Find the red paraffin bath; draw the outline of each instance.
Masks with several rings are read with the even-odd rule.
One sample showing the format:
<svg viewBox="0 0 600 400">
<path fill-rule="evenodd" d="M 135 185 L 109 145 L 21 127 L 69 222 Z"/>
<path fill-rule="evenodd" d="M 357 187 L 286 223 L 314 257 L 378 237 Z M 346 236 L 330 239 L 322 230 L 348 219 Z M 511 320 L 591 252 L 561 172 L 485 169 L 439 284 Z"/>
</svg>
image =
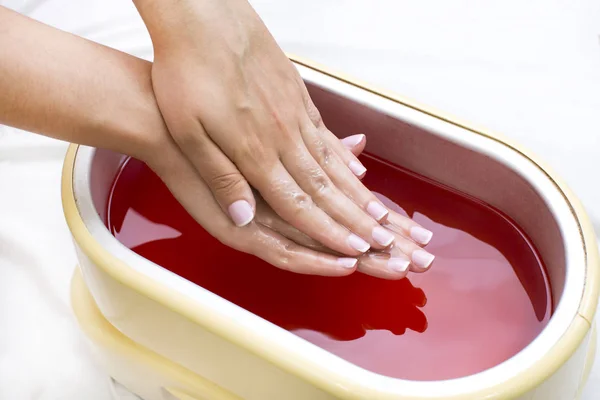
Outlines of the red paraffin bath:
<svg viewBox="0 0 600 400">
<path fill-rule="evenodd" d="M 140 255 L 330 352 L 370 371 L 393 377 L 415 380 L 435 380 L 462 377 L 490 368 L 516 354 L 536 337 L 550 318 L 552 306 L 549 282 L 543 265 L 530 241 L 509 218 L 487 205 L 368 155 L 360 157 L 368 171 L 363 183 L 398 211 L 411 217 L 435 235 L 426 249 L 437 256 L 429 271 L 396 281 L 378 279 L 359 273 L 340 278 L 299 275 L 277 269 L 254 257 L 228 248 L 205 232 L 183 209 L 153 172 L 138 160 L 129 159 L 115 181 L 108 207 L 108 226 L 117 239 Z"/>
</svg>

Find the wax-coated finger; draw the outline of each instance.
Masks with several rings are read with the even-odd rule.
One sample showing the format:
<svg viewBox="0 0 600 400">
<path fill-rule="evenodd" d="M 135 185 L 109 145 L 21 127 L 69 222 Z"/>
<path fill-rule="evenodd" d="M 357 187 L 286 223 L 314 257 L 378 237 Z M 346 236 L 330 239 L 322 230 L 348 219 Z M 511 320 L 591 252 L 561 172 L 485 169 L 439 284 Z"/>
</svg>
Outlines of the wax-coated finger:
<svg viewBox="0 0 600 400">
<path fill-rule="evenodd" d="M 387 228 L 397 233 L 401 234 L 406 237 L 409 237 L 416 243 L 423 246 L 428 244 L 432 238 L 433 234 L 432 232 L 424 228 L 413 220 L 407 217 L 390 210 L 387 220 Z"/>
<path fill-rule="evenodd" d="M 255 214 L 255 200 L 250 186 L 234 164 L 208 136 L 200 123 L 196 122 L 187 128 L 191 133 L 177 136 L 179 147 L 194 166 L 196 170 L 208 186 L 223 210 L 228 214 L 235 225 L 241 227 L 251 222 Z"/>
<path fill-rule="evenodd" d="M 329 153 L 326 149 L 335 149 L 341 147 L 348 151 L 335 136 L 328 132 L 324 135 L 315 131 L 312 133 L 304 133 L 305 142 L 310 144 L 309 147 L 317 160 L 325 172 L 330 178 L 337 188 L 349 198 L 358 206 L 373 218 L 380 223 L 386 220 L 389 211 L 376 197 L 344 164 L 339 154 L 339 150 L 334 150 L 334 153 Z"/>
<path fill-rule="evenodd" d="M 367 251 L 370 247 L 369 243 L 343 226 L 318 206 L 311 196 L 301 188 L 283 165 L 279 164 L 271 169 L 263 178 L 255 183 L 255 187 L 266 201 L 281 218 L 305 234 L 329 248 L 337 252 L 351 256 L 357 256 Z"/>
<path fill-rule="evenodd" d="M 330 177 L 332 171 L 328 174 L 321 167 L 327 168 L 327 154 L 320 154 L 318 163 L 313 157 L 313 152 L 308 149 L 299 146 L 294 152 L 281 154 L 282 163 L 305 193 L 310 195 L 315 204 L 340 224 L 366 241 L 373 248 L 382 249 L 390 245 L 393 241 L 393 235 L 381 227 L 379 223 L 364 211 L 354 202 L 334 185 Z M 336 154 L 330 153 L 333 158 Z"/>
<path fill-rule="evenodd" d="M 366 145 L 366 136 L 363 134 L 356 134 L 341 139 L 341 143 L 349 150 L 351 151 L 351 153 L 357 157 L 363 152 Z"/>
<path fill-rule="evenodd" d="M 359 257 L 358 270 L 359 271 L 368 275 L 384 279 L 393 280 L 401 279 L 405 277 L 409 271 L 410 261 L 404 254 L 396 254 L 393 258 L 390 253 L 380 252 L 370 252 Z"/>
<path fill-rule="evenodd" d="M 249 248 L 251 253 L 276 267 L 296 273 L 327 276 L 344 276 L 353 273 L 357 264 L 358 259 L 349 257 L 340 257 L 316 251 L 302 246 L 290 240 L 268 228 L 257 224 L 253 224 L 255 228 L 252 237 Z"/>
</svg>

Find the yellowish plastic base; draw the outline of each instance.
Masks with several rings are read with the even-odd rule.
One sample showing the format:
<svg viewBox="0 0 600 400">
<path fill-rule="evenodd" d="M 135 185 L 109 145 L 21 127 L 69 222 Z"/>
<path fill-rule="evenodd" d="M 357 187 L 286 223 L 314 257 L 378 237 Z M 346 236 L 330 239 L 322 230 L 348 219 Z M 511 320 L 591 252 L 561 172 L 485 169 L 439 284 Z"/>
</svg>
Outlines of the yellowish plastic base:
<svg viewBox="0 0 600 400">
<path fill-rule="evenodd" d="M 226 390 L 136 343 L 124 335 L 108 322 L 98 309 L 82 278 L 80 270 L 76 268 L 71 285 L 71 303 L 76 317 L 81 328 L 91 342 L 98 356 L 111 376 L 129 390 L 147 400 L 164 400 L 169 399 L 192 400 L 231 400 L 240 398 L 226 391 Z"/>
<path fill-rule="evenodd" d="M 80 271 L 77 267 L 72 279 L 71 292 L 71 298 L 73 310 L 81 328 L 91 342 L 98 356 L 111 376 L 131 391 L 146 400 L 165 400 L 169 399 L 192 400 L 201 400 L 240 399 L 236 395 L 171 361 L 138 344 L 123 334 L 110 324 L 100 312 L 83 279 Z M 596 349 L 596 331 L 595 326 L 590 341 L 584 370 L 576 399 L 580 398 L 582 390 L 589 376 L 595 355 Z"/>
<path fill-rule="evenodd" d="M 576 399 L 580 399 L 582 394 L 583 389 L 589 378 L 594 362 L 596 354 L 597 348 L 597 331 L 595 323 L 592 329 L 590 341 L 586 357 L 584 370 L 582 376 L 581 382 L 577 394 Z"/>
</svg>

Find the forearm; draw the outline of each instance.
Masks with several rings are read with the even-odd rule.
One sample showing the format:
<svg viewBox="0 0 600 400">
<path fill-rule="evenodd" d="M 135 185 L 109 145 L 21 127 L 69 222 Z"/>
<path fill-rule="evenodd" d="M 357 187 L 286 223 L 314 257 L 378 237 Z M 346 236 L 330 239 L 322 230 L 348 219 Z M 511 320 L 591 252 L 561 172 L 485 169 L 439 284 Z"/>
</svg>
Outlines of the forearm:
<svg viewBox="0 0 600 400">
<path fill-rule="evenodd" d="M 142 158 L 164 138 L 166 130 L 153 95 L 151 79 L 151 64 L 145 61 L 48 26 L 20 15 L 0 6 L 0 123 L 71 142 L 110 149 Z"/>
</svg>

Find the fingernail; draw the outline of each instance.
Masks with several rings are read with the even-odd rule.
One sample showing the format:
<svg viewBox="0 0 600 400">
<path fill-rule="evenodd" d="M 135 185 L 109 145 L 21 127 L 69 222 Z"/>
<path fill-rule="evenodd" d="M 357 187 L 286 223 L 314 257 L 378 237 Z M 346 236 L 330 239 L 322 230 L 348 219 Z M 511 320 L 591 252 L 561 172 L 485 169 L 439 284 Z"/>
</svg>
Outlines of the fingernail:
<svg viewBox="0 0 600 400">
<path fill-rule="evenodd" d="M 410 260 L 405 259 L 401 258 L 390 258 L 387 263 L 388 267 L 391 270 L 397 272 L 406 272 L 410 264 Z"/>
<path fill-rule="evenodd" d="M 254 212 L 252 207 L 247 201 L 243 200 L 238 200 L 231 204 L 228 209 L 230 215 L 232 219 L 236 226 L 241 227 L 246 225 L 251 222 L 254 217 Z"/>
<path fill-rule="evenodd" d="M 355 267 L 357 263 L 358 260 L 354 258 L 338 258 L 338 261 L 341 266 L 345 268 L 351 269 Z"/>
<path fill-rule="evenodd" d="M 350 234 L 348 237 L 348 244 L 354 249 L 364 253 L 365 252 L 369 250 L 370 246 L 368 243 L 361 238 L 354 234 Z"/>
<path fill-rule="evenodd" d="M 389 214 L 388 210 L 382 205 L 379 202 L 375 201 L 370 201 L 367 206 L 367 212 L 374 218 L 378 221 L 379 221 Z"/>
<path fill-rule="evenodd" d="M 410 237 L 417 242 L 421 244 L 425 245 L 429 243 L 433 235 L 434 234 L 430 231 L 424 228 L 417 226 L 415 226 L 410 229 Z"/>
<path fill-rule="evenodd" d="M 348 165 L 349 169 L 357 176 L 359 177 L 363 175 L 366 171 L 366 169 L 363 165 L 356 161 L 351 161 Z"/>
<path fill-rule="evenodd" d="M 419 267 L 424 269 L 429 268 L 429 267 L 434 260 L 435 256 L 422 249 L 421 249 L 414 251 L 412 254 L 412 260 L 413 264 Z"/>
<path fill-rule="evenodd" d="M 394 240 L 394 235 L 390 232 L 384 228 L 380 226 L 378 226 L 372 229 L 372 236 L 375 241 L 381 245 L 386 247 L 390 245 Z"/>
<path fill-rule="evenodd" d="M 345 147 L 350 148 L 352 148 L 361 143 L 365 136 L 364 134 L 354 134 L 356 135 L 349 136 L 341 140 Z"/>
</svg>

